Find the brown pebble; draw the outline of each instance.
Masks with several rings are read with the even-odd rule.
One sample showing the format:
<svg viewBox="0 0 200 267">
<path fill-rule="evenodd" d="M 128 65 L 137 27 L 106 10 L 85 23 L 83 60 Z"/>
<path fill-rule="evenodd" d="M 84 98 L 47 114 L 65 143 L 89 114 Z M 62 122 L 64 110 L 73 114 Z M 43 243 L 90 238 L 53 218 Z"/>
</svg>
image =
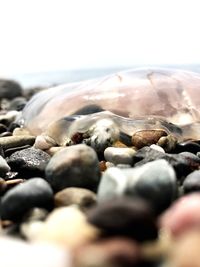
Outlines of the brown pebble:
<svg viewBox="0 0 200 267">
<path fill-rule="evenodd" d="M 139 149 L 145 146 L 149 146 L 153 144 L 156 144 L 161 137 L 167 135 L 166 131 L 165 131 L 161 129 L 159 130 L 142 130 L 135 133 L 132 137 L 132 142 L 133 146 L 134 146 Z"/>
<path fill-rule="evenodd" d="M 34 141 L 35 141 L 35 137 L 33 136 L 8 136 L 4 137 L 1 137 L 0 140 L 0 146 L 2 146 L 4 150 L 5 149 L 16 147 L 19 147 L 25 145 L 33 145 Z"/>
<path fill-rule="evenodd" d="M 128 146 L 123 143 L 122 142 L 118 140 L 119 141 L 117 141 L 111 146 L 120 148 L 123 147 L 121 148 L 126 147 L 124 148 L 128 147 Z"/>
<path fill-rule="evenodd" d="M 166 135 L 168 136 L 163 136 L 158 140 L 157 145 L 158 145 L 164 149 L 166 151 L 164 152 L 169 152 L 175 149 L 177 142 L 177 138 L 175 136 L 171 135 Z"/>
<path fill-rule="evenodd" d="M 96 203 L 96 194 L 88 189 L 71 187 L 70 188 L 66 188 L 62 190 L 55 194 L 54 198 L 55 204 L 56 207 L 67 206 L 75 204 L 79 206 L 82 209 L 88 208 Z"/>
</svg>

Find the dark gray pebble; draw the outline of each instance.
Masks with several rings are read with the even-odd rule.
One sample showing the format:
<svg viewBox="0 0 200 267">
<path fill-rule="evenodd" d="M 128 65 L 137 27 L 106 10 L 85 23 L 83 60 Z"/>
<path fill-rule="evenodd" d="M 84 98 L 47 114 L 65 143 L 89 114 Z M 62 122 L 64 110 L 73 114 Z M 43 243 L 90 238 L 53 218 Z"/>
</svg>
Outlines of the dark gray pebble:
<svg viewBox="0 0 200 267">
<path fill-rule="evenodd" d="M 67 187 L 78 187 L 87 188 L 95 191 L 99 183 L 100 177 L 100 173 L 99 162 L 96 153 L 92 148 L 88 146 L 83 144 L 78 144 L 80 145 L 76 145 L 64 148 L 56 153 L 51 159 L 48 164 L 45 172 L 46 176 L 46 180 L 50 183 L 52 187 L 56 192 L 61 190 Z"/>
<path fill-rule="evenodd" d="M 152 212 L 151 208 L 146 201 L 136 198 L 118 197 L 116 198 L 99 203 L 96 207 L 91 208 L 88 214 L 88 220 L 90 223 L 103 230 L 103 236 L 126 236 L 140 242 L 150 240 L 156 239 L 158 234 L 154 216 Z"/>
<path fill-rule="evenodd" d="M 30 148 L 24 149 L 13 153 L 7 160 L 8 163 L 12 170 L 13 171 L 19 172 L 19 176 L 26 178 L 30 178 L 36 176 L 44 177 L 45 168 L 48 163 L 50 159 L 50 156 L 45 152 L 39 149 L 36 149 L 32 147 Z"/>
<path fill-rule="evenodd" d="M 184 193 L 189 193 L 197 191 L 200 191 L 200 170 L 197 170 L 193 172 L 188 175 L 185 179 L 183 183 L 183 187 Z"/>
<path fill-rule="evenodd" d="M 0 98 L 3 98 L 12 99 L 19 96 L 23 96 L 22 95 L 23 90 L 20 84 L 15 81 L 11 80 L 4 79 L 0 79 Z"/>
<path fill-rule="evenodd" d="M 186 152 L 190 152 L 195 154 L 200 151 L 200 144 L 199 144 L 195 142 L 190 141 L 186 141 L 184 142 L 178 143 L 176 146 L 175 150 L 172 152 L 177 153 Z"/>
<path fill-rule="evenodd" d="M 50 186 L 44 179 L 40 178 L 33 178 L 21 184 L 16 186 L 8 191 L 2 198 L 1 203 L 1 219 L 3 220 L 20 221 L 24 215 L 34 207 L 38 207 L 50 210 L 53 208 L 53 194 L 52 190 Z"/>
</svg>

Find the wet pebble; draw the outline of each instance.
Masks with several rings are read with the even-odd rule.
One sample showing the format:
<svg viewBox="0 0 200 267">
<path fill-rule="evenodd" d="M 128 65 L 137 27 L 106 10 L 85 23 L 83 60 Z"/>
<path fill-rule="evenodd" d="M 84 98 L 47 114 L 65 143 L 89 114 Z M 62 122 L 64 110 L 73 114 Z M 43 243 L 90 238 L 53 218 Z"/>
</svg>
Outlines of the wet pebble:
<svg viewBox="0 0 200 267">
<path fill-rule="evenodd" d="M 108 199 L 114 196 L 126 195 L 133 196 L 138 196 L 148 200 L 152 205 L 157 214 L 159 213 L 169 206 L 175 198 L 177 194 L 176 176 L 174 171 L 167 161 L 163 160 L 157 160 L 145 164 L 139 167 L 133 168 L 123 169 L 115 168 L 111 168 L 105 171 L 102 177 L 98 190 L 98 200 Z"/>
<path fill-rule="evenodd" d="M 47 166 L 45 171 L 46 179 L 50 184 L 55 191 L 59 191 L 67 187 L 80 187 L 89 189 L 96 190 L 100 180 L 100 173 L 99 162 L 96 154 L 94 150 L 88 146 L 82 144 L 67 147 L 59 151 L 52 157 Z"/>
<path fill-rule="evenodd" d="M 109 147 L 104 150 L 104 154 L 105 160 L 111 162 L 116 165 L 119 164 L 127 164 L 132 165 L 133 163 L 133 155 L 136 153 L 134 149 L 128 148 L 121 148 L 113 147 Z"/>
<path fill-rule="evenodd" d="M 79 188 L 69 187 L 70 188 L 66 188 L 56 193 L 54 197 L 55 206 L 57 207 L 73 205 L 73 204 L 77 205 L 82 209 L 88 208 L 95 204 L 96 202 L 96 194 L 93 192 L 87 189 L 83 188 Z"/>
<path fill-rule="evenodd" d="M 1 156 L 0 157 L 0 177 L 5 177 L 6 173 L 10 171 L 10 166 L 8 165 L 6 160 Z"/>
<path fill-rule="evenodd" d="M 23 216 L 31 209 L 35 207 L 40 207 L 49 210 L 53 209 L 53 193 L 51 188 L 45 180 L 41 178 L 33 178 L 21 184 L 16 186 L 8 191 L 1 199 L 1 219 L 6 220 L 17 221 L 22 220 Z"/>
<path fill-rule="evenodd" d="M 18 172 L 20 176 L 27 178 L 36 176 L 40 176 L 44 177 L 44 175 L 45 169 L 50 159 L 50 156 L 45 152 L 39 149 L 36 149 L 32 147 L 30 148 L 24 149 L 14 152 L 7 160 L 8 164 L 9 164 L 13 171 L 17 171 Z"/>
<path fill-rule="evenodd" d="M 197 170 L 193 172 L 188 175 L 185 179 L 183 183 L 183 187 L 184 193 L 188 193 L 196 191 L 200 191 L 200 170 Z"/>
<path fill-rule="evenodd" d="M 147 202 L 138 198 L 118 197 L 109 200 L 100 202 L 98 205 L 92 208 L 88 212 L 88 221 L 102 231 L 102 236 L 106 237 L 111 236 L 125 236 L 141 242 L 149 240 L 153 240 L 157 238 L 157 229 L 154 216 L 150 206 L 149 206 Z"/>
</svg>

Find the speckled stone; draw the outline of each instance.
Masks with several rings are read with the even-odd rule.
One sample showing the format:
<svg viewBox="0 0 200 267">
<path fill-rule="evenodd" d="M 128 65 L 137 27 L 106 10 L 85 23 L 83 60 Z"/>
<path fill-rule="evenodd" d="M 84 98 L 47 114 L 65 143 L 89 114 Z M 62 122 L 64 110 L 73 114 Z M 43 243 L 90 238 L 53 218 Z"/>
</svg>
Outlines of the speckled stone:
<svg viewBox="0 0 200 267">
<path fill-rule="evenodd" d="M 113 147 L 109 147 L 104 150 L 104 154 L 105 160 L 111 162 L 116 165 L 119 164 L 127 164 L 132 165 L 133 163 L 133 155 L 137 152 L 133 149 L 129 148 L 121 148 Z"/>
<path fill-rule="evenodd" d="M 21 184 L 16 186 L 8 191 L 1 199 L 1 220 L 7 220 L 16 221 L 21 220 L 24 215 L 31 209 L 35 207 L 40 207 L 49 210 L 53 209 L 53 193 L 51 188 L 45 180 L 41 178 L 33 178 Z"/>
<path fill-rule="evenodd" d="M 46 176 L 46 180 L 49 182 L 53 189 L 57 192 L 65 188 L 70 187 L 80 187 L 89 189 L 96 190 L 100 180 L 100 173 L 99 162 L 95 151 L 89 146 L 82 144 L 72 146 L 67 147 L 58 152 L 52 157 L 47 166 L 45 172 Z"/>
<path fill-rule="evenodd" d="M 88 221 L 92 224 L 98 228 L 102 230 L 102 235 L 107 237 L 110 236 L 125 236 L 133 239 L 140 242 L 156 239 L 157 237 L 157 229 L 155 219 L 152 211 L 150 207 L 147 202 L 141 199 L 137 198 L 118 197 L 105 201 L 103 201 L 96 206 L 92 208 L 88 211 Z"/>
<path fill-rule="evenodd" d="M 13 171 L 17 171 L 21 177 L 29 178 L 32 177 L 36 176 L 40 176 L 44 177 L 44 175 L 45 169 L 50 159 L 50 156 L 45 152 L 39 149 L 36 149 L 32 147 L 31 148 L 23 149 L 19 151 L 13 153 L 7 160 L 8 164 L 9 164 Z"/>
<path fill-rule="evenodd" d="M 10 171 L 10 167 L 7 163 L 5 159 L 1 156 L 0 157 L 0 177 L 5 177 L 6 173 Z"/>
<path fill-rule="evenodd" d="M 200 192 L 200 170 L 197 170 L 193 172 L 188 175 L 185 179 L 183 183 L 183 187 L 184 193 L 188 193 L 198 191 Z"/>
<path fill-rule="evenodd" d="M 57 207 L 73 205 L 73 204 L 77 205 L 82 209 L 88 208 L 96 203 L 96 194 L 93 192 L 87 189 L 74 187 L 68 187 L 70 188 L 66 188 L 56 193 L 54 197 L 55 206 Z"/>
</svg>

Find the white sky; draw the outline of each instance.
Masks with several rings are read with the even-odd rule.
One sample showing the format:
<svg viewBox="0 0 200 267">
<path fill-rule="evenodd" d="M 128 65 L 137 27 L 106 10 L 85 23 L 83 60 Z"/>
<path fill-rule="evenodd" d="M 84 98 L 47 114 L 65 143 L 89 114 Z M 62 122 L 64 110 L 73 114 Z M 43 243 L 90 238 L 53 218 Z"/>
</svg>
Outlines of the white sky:
<svg viewBox="0 0 200 267">
<path fill-rule="evenodd" d="M 200 63 L 200 0 L 0 0 L 0 74 L 5 74 L 62 69 L 68 69 L 94 67 L 119 66 L 123 65 L 173 63 Z"/>
</svg>

